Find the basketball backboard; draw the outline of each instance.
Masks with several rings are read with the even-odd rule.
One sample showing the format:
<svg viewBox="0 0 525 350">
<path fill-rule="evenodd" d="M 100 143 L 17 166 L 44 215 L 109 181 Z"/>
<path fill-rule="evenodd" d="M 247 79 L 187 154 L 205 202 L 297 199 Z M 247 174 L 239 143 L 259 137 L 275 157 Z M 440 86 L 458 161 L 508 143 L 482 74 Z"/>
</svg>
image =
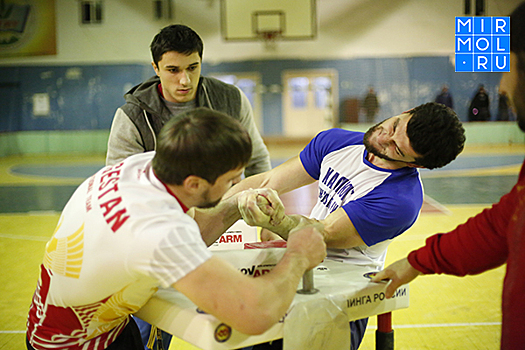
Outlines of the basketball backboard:
<svg viewBox="0 0 525 350">
<path fill-rule="evenodd" d="M 314 39 L 317 33 L 316 4 L 316 0 L 221 0 L 221 32 L 224 39 L 230 41 L 250 41 L 262 39 L 305 40 Z"/>
</svg>

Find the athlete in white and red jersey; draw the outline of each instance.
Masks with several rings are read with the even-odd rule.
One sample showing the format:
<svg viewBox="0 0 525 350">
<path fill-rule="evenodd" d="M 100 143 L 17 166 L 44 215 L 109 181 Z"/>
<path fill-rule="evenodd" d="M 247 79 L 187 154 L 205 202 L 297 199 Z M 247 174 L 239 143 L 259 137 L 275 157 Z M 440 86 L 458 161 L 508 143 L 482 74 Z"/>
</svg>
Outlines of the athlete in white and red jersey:
<svg viewBox="0 0 525 350">
<path fill-rule="evenodd" d="M 159 286 L 167 288 L 211 257 L 200 235 L 198 225 L 184 212 L 188 209 L 176 200 L 167 187 L 154 175 L 151 164 L 154 153 L 150 152 L 132 157 L 114 166 L 104 168 L 87 180 L 77 189 L 64 209 L 53 237 L 47 244 L 39 282 L 29 314 L 28 337 L 35 348 L 51 348 L 59 342 L 64 349 L 84 348 L 105 349 L 117 336 L 128 321 L 128 316 L 140 309 L 156 291 Z M 61 329 L 61 335 L 52 334 L 55 329 Z"/>
<path fill-rule="evenodd" d="M 217 239 L 200 232 L 198 223 L 186 213 L 189 207 L 212 207 L 241 175 L 250 157 L 251 147 L 249 136 L 237 121 L 221 113 L 202 108 L 193 110 L 178 120 L 169 121 L 159 136 L 157 151 L 135 155 L 113 166 L 103 168 L 79 186 L 66 205 L 51 240 L 47 243 L 39 280 L 30 309 L 27 324 L 27 349 L 67 349 L 71 350 L 140 349 L 142 345 L 135 326 L 130 341 L 122 340 L 129 325 L 134 325 L 131 315 L 142 307 L 159 288 L 174 287 L 207 312 L 214 315 L 239 331 L 251 334 L 263 332 L 280 319 L 292 301 L 296 287 L 304 272 L 318 264 L 325 256 L 325 247 L 320 234 L 311 228 L 298 232 L 296 242 L 268 278 L 248 278 L 220 259 L 211 255 L 203 239 L 210 243 Z M 272 200 L 273 192 L 252 190 L 241 193 L 233 200 L 224 201 L 214 209 L 231 219 L 224 221 L 223 231 L 240 217 L 237 207 L 238 199 L 265 196 Z M 274 302 L 261 301 L 272 293 Z M 232 293 L 231 285 L 238 286 Z"/>
</svg>

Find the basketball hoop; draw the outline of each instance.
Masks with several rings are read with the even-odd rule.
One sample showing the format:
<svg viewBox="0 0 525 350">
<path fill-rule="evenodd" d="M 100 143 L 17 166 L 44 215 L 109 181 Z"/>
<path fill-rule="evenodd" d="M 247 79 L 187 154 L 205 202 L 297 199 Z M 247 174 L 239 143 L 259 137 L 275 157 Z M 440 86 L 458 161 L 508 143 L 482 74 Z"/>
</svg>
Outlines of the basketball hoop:
<svg viewBox="0 0 525 350">
<path fill-rule="evenodd" d="M 265 48 L 270 49 L 275 49 L 276 47 L 276 40 L 281 37 L 282 33 L 282 31 L 276 30 L 271 30 L 269 31 L 263 31 L 258 33 L 260 38 L 264 43 L 265 44 Z"/>
</svg>

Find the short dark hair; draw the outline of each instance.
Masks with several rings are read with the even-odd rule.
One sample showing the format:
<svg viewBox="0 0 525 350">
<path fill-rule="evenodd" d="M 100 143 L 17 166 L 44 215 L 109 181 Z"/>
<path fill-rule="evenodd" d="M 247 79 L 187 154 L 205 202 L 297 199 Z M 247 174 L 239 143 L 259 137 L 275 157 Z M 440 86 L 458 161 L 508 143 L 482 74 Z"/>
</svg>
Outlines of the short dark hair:
<svg viewBox="0 0 525 350">
<path fill-rule="evenodd" d="M 441 104 L 432 102 L 418 106 L 407 112 L 412 115 L 407 125 L 407 135 L 414 151 L 421 155 L 414 163 L 429 169 L 443 167 L 452 161 L 462 152 L 466 138 L 464 129 L 456 113 L 451 109 Z"/>
<path fill-rule="evenodd" d="M 192 29 L 184 25 L 177 24 L 165 27 L 155 36 L 150 46 L 153 60 L 156 66 L 158 66 L 158 62 L 162 59 L 163 54 L 170 51 L 174 51 L 188 56 L 196 52 L 197 52 L 202 61 L 203 47 L 203 42 L 199 35 Z"/>
<path fill-rule="evenodd" d="M 252 150 L 252 144 L 248 132 L 237 120 L 223 113 L 206 108 L 201 107 L 186 112 L 172 118 L 164 125 L 158 136 L 156 152 L 152 162 L 153 169 L 157 177 L 166 184 L 175 185 L 181 185 L 188 176 L 193 175 L 206 179 L 210 184 L 214 184 L 218 177 L 232 170 L 246 166 L 251 156 Z"/>
</svg>

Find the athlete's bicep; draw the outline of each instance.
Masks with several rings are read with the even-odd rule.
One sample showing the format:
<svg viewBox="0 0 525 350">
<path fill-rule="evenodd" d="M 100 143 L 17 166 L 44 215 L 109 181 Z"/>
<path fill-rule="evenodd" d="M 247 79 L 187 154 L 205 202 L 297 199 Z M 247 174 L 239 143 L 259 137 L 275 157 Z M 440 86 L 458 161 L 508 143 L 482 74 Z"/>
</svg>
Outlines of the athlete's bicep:
<svg viewBox="0 0 525 350">
<path fill-rule="evenodd" d="M 279 193 L 285 193 L 312 183 L 316 181 L 316 179 L 312 178 L 305 169 L 301 161 L 299 155 L 288 160 L 284 163 L 275 168 L 270 171 L 266 181 L 262 185 L 261 187 L 268 187 L 274 189 Z"/>
<path fill-rule="evenodd" d="M 248 177 L 231 188 L 224 196 L 225 199 L 236 193 L 252 188 L 252 189 L 263 188 L 270 188 L 275 190 L 280 194 L 288 192 L 298 188 L 315 182 L 316 180 L 309 175 L 304 168 L 298 156 L 292 158 L 275 168 L 267 172 Z"/>
<path fill-rule="evenodd" d="M 324 227 L 325 242 L 329 248 L 336 248 L 347 249 L 365 244 L 352 222 L 343 208 L 338 208 L 327 216 L 321 223 L 323 223 Z"/>
</svg>

